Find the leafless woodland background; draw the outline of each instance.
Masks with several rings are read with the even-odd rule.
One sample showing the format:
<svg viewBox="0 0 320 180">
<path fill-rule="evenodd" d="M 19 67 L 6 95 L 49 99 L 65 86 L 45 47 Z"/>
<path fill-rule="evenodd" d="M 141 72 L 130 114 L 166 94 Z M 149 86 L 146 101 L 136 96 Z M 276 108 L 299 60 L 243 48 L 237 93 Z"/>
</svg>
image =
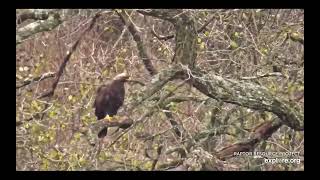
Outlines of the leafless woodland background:
<svg viewBox="0 0 320 180">
<path fill-rule="evenodd" d="M 304 89 L 304 10 L 267 9 L 177 10 L 31 10 L 16 10 L 17 27 L 16 72 L 16 170 L 218 170 L 222 171 L 239 170 L 304 170 L 304 133 L 303 129 Z M 131 117 L 136 123 L 126 131 L 120 131 L 110 136 L 99 146 L 91 146 L 86 131 L 92 123 L 96 122 L 92 106 L 97 87 L 124 70 L 128 71 L 134 81 L 126 84 L 126 93 L 125 102 L 118 115 Z M 299 152 L 299 156 L 289 157 L 301 159 L 300 163 L 287 163 L 266 164 L 263 159 L 250 156 L 232 157 L 232 153 L 241 151 L 284 152 Z M 262 105 L 270 99 L 280 104 L 272 104 L 270 109 Z M 191 38 L 190 42 L 179 41 L 179 37 Z M 178 66 L 182 71 L 172 75 L 170 70 L 177 70 Z M 57 87 L 53 89 L 53 83 L 57 81 Z M 62 70 L 58 80 L 57 71 Z M 261 101 L 250 100 L 261 97 Z M 301 120 L 294 123 L 292 119 Z M 52 94 L 44 95 L 52 90 Z M 71 53 L 70 59 L 65 58 Z M 73 45 L 79 40 L 77 46 Z"/>
</svg>

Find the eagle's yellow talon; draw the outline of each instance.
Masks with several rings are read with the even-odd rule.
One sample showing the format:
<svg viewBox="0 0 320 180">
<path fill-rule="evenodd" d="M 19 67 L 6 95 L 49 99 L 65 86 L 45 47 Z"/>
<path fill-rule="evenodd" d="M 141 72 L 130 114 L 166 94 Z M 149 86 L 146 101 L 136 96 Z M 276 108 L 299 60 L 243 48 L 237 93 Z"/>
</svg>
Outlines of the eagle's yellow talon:
<svg viewBox="0 0 320 180">
<path fill-rule="evenodd" d="M 111 122 L 112 121 L 112 117 L 108 115 L 107 115 L 104 120 Z"/>
</svg>

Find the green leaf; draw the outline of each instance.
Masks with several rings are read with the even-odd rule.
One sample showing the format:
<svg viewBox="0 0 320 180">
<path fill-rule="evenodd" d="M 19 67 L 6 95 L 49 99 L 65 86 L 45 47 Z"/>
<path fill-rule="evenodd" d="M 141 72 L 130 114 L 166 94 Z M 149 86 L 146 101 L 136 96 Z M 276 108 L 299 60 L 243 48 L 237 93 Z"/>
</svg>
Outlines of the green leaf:
<svg viewBox="0 0 320 180">
<path fill-rule="evenodd" d="M 266 55 L 268 54 L 268 49 L 264 48 L 261 48 L 261 52 Z"/>
<path fill-rule="evenodd" d="M 150 169 L 151 171 L 152 165 L 153 163 L 150 161 L 146 162 L 144 165 L 145 169 Z"/>
<path fill-rule="evenodd" d="M 51 150 L 48 155 L 50 158 L 54 159 L 58 159 L 58 152 L 55 150 Z"/>
<path fill-rule="evenodd" d="M 231 40 L 230 45 L 231 49 L 235 49 L 239 47 L 237 43 L 235 41 Z"/>
<path fill-rule="evenodd" d="M 238 38 L 240 37 L 238 32 L 235 32 L 234 35 L 237 39 Z"/>
<path fill-rule="evenodd" d="M 80 140 L 80 138 L 82 134 L 79 132 L 78 132 L 74 134 L 74 137 L 76 140 Z"/>
<path fill-rule="evenodd" d="M 31 103 L 31 108 L 37 111 L 40 111 L 41 109 L 41 108 L 37 101 L 35 100 L 34 99 Z"/>
<path fill-rule="evenodd" d="M 56 112 L 52 111 L 51 110 L 48 114 L 49 117 L 52 118 L 56 116 Z"/>
<path fill-rule="evenodd" d="M 41 166 L 41 170 L 48 170 L 49 165 L 49 161 L 47 159 L 43 159 L 42 162 Z"/>
</svg>

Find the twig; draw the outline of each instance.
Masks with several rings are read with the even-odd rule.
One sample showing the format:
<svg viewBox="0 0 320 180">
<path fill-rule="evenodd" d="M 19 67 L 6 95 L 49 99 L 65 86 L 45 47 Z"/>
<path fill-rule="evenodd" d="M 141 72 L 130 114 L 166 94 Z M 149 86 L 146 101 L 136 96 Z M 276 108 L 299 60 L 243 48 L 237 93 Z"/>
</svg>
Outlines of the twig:
<svg viewBox="0 0 320 180">
<path fill-rule="evenodd" d="M 127 80 L 128 83 L 138 84 L 142 86 L 146 86 L 143 82 L 136 80 Z"/>
<path fill-rule="evenodd" d="M 175 37 L 173 36 L 175 35 L 162 36 L 158 35 L 155 31 L 154 29 L 154 25 L 153 24 L 151 33 L 160 40 L 164 40 L 164 41 L 168 40 Z"/>
<path fill-rule="evenodd" d="M 282 73 L 278 72 L 270 72 L 272 73 L 267 73 L 260 75 L 249 77 L 242 77 L 239 79 L 244 80 L 250 80 L 262 78 L 267 77 L 277 76 L 280 77 L 285 77 Z"/>
<path fill-rule="evenodd" d="M 151 33 L 156 37 L 157 37 L 157 39 L 166 41 L 167 40 L 174 38 L 174 35 L 162 36 L 158 35 L 155 31 L 154 29 L 154 25 L 153 24 Z M 197 30 L 197 33 L 199 33 L 203 31 L 213 20 L 215 16 L 212 16 L 204 25 Z"/>
</svg>

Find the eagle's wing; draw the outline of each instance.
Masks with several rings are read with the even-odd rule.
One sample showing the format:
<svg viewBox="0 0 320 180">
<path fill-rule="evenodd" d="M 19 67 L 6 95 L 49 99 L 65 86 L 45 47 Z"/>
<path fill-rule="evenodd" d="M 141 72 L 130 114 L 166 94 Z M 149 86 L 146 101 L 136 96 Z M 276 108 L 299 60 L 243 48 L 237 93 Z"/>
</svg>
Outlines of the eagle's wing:
<svg viewBox="0 0 320 180">
<path fill-rule="evenodd" d="M 107 86 L 103 85 L 99 87 L 96 92 L 96 97 L 94 102 L 93 105 L 94 109 L 97 105 L 98 104 L 100 104 L 98 103 L 102 100 L 103 94 L 102 96 L 102 92 L 105 92 L 103 90 L 107 88 L 105 87 Z"/>
<path fill-rule="evenodd" d="M 96 98 L 94 104 L 95 111 L 95 115 L 96 115 L 98 119 L 101 119 L 105 117 L 106 113 L 106 112 L 105 108 L 110 98 L 108 93 L 106 93 L 109 86 L 102 86 L 98 88 Z"/>
</svg>

